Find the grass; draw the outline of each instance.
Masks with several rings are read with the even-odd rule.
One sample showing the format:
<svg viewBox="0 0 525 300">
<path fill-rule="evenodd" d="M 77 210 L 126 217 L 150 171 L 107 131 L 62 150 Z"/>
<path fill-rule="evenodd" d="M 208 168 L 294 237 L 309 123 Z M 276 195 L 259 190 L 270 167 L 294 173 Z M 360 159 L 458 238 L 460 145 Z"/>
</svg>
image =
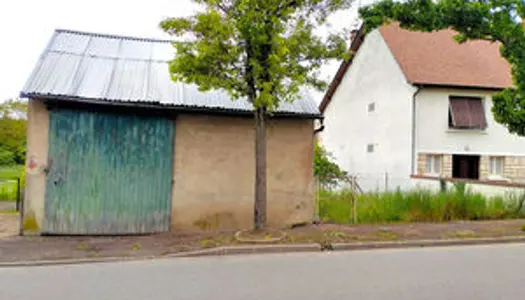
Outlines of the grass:
<svg viewBox="0 0 525 300">
<path fill-rule="evenodd" d="M 15 201 L 17 198 L 17 182 L 16 178 L 22 178 L 22 182 L 23 180 L 24 165 L 17 165 L 15 166 L 0 166 L 0 201 Z"/>
<path fill-rule="evenodd" d="M 478 193 L 473 193 L 458 185 L 456 188 L 445 192 L 433 192 L 426 190 L 414 190 L 406 192 L 397 191 L 393 192 L 361 194 L 357 196 L 357 223 L 421 222 L 442 222 L 458 220 L 492 220 L 516 218 L 525 216 L 522 206 L 525 195 L 509 195 L 505 197 L 487 197 Z M 351 213 L 352 205 L 352 194 L 348 191 L 333 192 L 329 191 L 321 191 L 319 198 L 319 208 L 320 218 L 324 221 L 342 224 L 352 223 Z"/>
</svg>

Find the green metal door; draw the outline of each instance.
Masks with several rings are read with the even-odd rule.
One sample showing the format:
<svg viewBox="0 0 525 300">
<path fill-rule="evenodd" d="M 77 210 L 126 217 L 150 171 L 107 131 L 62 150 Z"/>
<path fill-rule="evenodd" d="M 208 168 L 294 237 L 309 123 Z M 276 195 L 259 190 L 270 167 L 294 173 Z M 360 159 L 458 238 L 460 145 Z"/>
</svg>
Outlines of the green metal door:
<svg viewBox="0 0 525 300">
<path fill-rule="evenodd" d="M 50 234 L 134 234 L 168 231 L 170 224 L 172 170 L 174 127 L 174 122 L 166 118 L 157 116 L 142 116 L 68 109 L 55 109 L 50 111 L 49 138 L 49 171 L 47 176 L 46 189 L 45 218 L 42 232 Z"/>
</svg>

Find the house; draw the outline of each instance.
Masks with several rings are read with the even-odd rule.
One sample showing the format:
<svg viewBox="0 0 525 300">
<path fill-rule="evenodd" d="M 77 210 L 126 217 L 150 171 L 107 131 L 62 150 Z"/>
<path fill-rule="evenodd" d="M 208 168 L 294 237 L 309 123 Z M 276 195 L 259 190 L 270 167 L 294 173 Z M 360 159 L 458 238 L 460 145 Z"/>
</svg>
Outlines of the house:
<svg viewBox="0 0 525 300">
<path fill-rule="evenodd" d="M 453 40 L 454 32 L 448 29 L 430 33 L 404 30 L 395 22 L 381 27 L 364 36 L 361 30 L 354 34 L 351 47 L 355 54 L 352 60 L 342 63 L 320 106 L 326 127 L 320 138 L 327 149 L 331 151 L 342 168 L 358 177 L 358 182 L 363 189 L 369 190 L 388 185 L 382 182 L 388 180 L 390 188 L 409 188 L 421 180 L 442 178 L 451 181 L 462 180 L 481 184 L 519 186 L 525 183 L 525 139 L 509 133 L 505 127 L 495 122 L 491 110 L 493 93 L 512 85 L 510 66 L 499 54 L 499 44 L 486 41 L 472 41 L 461 45 Z"/>
<path fill-rule="evenodd" d="M 174 49 L 169 41 L 60 30 L 56 30 L 20 95 L 29 99 L 27 158 L 27 183 L 25 197 L 24 228 L 46 234 L 131 234 L 181 230 L 235 229 L 252 227 L 253 217 L 255 168 L 253 112 L 250 103 L 244 100 L 233 101 L 223 92 L 200 92 L 195 86 L 171 81 L 167 62 L 174 57 Z M 313 177 L 312 173 L 314 122 L 320 115 L 317 104 L 306 95 L 294 103 L 283 103 L 279 110 L 273 112 L 268 124 L 268 225 L 277 226 L 312 220 L 313 212 Z"/>
</svg>

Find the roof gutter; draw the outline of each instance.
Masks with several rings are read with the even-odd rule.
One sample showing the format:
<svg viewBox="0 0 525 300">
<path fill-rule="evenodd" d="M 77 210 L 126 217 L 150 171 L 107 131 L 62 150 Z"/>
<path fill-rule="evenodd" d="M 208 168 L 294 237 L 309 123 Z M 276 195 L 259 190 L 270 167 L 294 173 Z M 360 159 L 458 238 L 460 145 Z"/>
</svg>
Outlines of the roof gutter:
<svg viewBox="0 0 525 300">
<path fill-rule="evenodd" d="M 416 102 L 417 96 L 421 90 L 421 86 L 419 86 L 415 85 L 416 91 L 413 93 L 412 98 L 412 103 L 411 134 L 411 173 L 412 175 L 416 174 L 416 120 Z"/>
</svg>

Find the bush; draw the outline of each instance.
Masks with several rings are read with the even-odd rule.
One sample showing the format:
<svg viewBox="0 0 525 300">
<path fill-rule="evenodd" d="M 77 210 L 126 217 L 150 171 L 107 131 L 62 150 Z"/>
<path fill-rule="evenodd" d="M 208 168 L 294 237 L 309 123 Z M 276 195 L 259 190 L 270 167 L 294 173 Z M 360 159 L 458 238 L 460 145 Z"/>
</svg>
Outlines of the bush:
<svg viewBox="0 0 525 300">
<path fill-rule="evenodd" d="M 525 195 L 509 195 L 505 197 L 487 197 L 478 193 L 473 193 L 466 189 L 464 185 L 457 185 L 451 190 L 444 192 L 433 192 L 426 190 L 415 190 L 404 192 L 398 190 L 394 192 L 359 194 L 357 198 L 357 217 L 359 223 L 417 222 L 441 222 L 457 220 L 480 220 L 514 218 L 525 216 L 522 209 Z M 321 220 L 337 223 L 351 223 L 352 195 L 349 191 L 334 192 L 322 191 L 319 198 L 319 212 Z"/>
<path fill-rule="evenodd" d="M 3 149 L 0 148 L 0 166 L 11 166 L 15 164 L 14 155 L 14 153 L 10 151 Z"/>
</svg>

